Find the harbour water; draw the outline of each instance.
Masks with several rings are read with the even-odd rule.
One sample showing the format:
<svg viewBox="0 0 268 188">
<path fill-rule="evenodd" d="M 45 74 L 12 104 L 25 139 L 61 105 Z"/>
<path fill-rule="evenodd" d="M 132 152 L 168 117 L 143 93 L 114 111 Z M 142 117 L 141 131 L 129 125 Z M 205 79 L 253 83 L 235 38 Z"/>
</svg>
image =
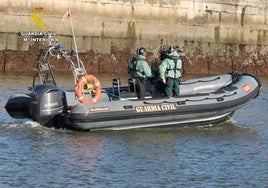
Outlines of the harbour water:
<svg viewBox="0 0 268 188">
<path fill-rule="evenodd" d="M 32 83 L 32 74 L 0 74 L 0 187 L 16 187 L 131 187 L 244 187 L 268 187 L 268 78 L 262 78 L 263 88 L 260 96 L 249 103 L 235 113 L 231 120 L 217 125 L 212 125 L 164 129 L 158 128 L 133 130 L 85 132 L 62 130 L 42 127 L 37 123 L 26 119 L 18 120 L 10 118 L 3 107 L 11 94 L 25 92 Z M 110 86 L 111 80 L 115 75 L 96 75 L 104 85 Z M 66 79 L 72 81 L 68 76 L 63 75 L 59 83 L 66 83 Z"/>
</svg>

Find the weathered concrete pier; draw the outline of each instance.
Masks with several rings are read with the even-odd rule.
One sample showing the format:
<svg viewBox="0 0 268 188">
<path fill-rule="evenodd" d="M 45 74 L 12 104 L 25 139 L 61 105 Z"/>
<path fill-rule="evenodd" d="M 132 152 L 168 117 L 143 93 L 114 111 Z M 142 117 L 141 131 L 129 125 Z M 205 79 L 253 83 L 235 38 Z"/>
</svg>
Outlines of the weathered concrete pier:
<svg viewBox="0 0 268 188">
<path fill-rule="evenodd" d="M 67 48 L 74 48 L 70 20 L 61 21 L 66 9 L 70 8 L 76 39 L 78 51 L 89 72 L 115 72 L 119 73 L 126 72 L 127 62 L 138 47 L 143 46 L 150 51 L 148 59 L 150 63 L 158 57 L 159 47 L 163 45 L 178 45 L 184 49 L 185 57 L 183 57 L 184 73 L 203 74 L 215 74 L 233 71 L 247 71 L 259 75 L 268 75 L 268 2 L 264 0 L 220 0 L 171 0 L 167 1 L 161 0 L 63 0 L 59 1 L 53 0 L 26 0 L 22 1 L 12 0 L 1 0 L 0 5 L 0 70 L 5 72 L 18 71 L 31 71 L 35 69 L 36 56 L 39 48 L 57 40 Z M 54 67 L 63 71 L 67 68 L 60 63 Z"/>
</svg>

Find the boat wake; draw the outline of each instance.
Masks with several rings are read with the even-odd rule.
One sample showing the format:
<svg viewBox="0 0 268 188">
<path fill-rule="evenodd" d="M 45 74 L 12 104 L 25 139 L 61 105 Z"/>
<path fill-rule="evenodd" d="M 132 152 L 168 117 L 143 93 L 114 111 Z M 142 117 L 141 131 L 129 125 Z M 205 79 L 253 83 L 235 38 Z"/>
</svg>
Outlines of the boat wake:
<svg viewBox="0 0 268 188">
<path fill-rule="evenodd" d="M 30 121 L 27 121 L 23 124 L 34 128 L 37 127 L 41 127 L 42 125 L 37 122 L 29 120 Z"/>
</svg>

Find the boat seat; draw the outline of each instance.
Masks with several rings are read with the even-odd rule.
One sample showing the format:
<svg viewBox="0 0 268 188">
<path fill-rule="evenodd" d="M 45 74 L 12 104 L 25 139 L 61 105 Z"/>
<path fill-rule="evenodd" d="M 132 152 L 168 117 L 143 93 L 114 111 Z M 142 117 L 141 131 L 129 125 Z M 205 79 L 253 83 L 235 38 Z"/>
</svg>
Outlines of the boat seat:
<svg viewBox="0 0 268 188">
<path fill-rule="evenodd" d="M 120 78 L 114 78 L 112 81 L 113 95 L 113 97 L 118 96 L 120 96 L 120 90 L 121 82 Z"/>
<path fill-rule="evenodd" d="M 136 82 L 134 78 L 130 78 L 129 77 L 128 82 L 129 91 L 132 92 L 136 93 Z"/>
</svg>

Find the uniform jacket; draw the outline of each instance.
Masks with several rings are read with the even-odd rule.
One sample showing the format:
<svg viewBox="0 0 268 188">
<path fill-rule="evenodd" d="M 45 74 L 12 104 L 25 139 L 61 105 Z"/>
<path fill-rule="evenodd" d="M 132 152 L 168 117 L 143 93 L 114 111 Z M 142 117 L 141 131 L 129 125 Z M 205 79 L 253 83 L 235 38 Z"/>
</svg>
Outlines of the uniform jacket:
<svg viewBox="0 0 268 188">
<path fill-rule="evenodd" d="M 141 78 L 151 77 L 152 75 L 151 69 L 146 61 L 146 60 L 145 56 L 141 55 L 137 55 L 131 59 L 128 65 L 128 72 L 132 78 Z"/>
<path fill-rule="evenodd" d="M 159 72 L 161 79 L 164 79 L 168 77 L 173 78 L 179 78 L 181 77 L 181 73 L 180 70 L 182 66 L 182 62 L 179 58 L 179 56 L 177 52 L 173 52 L 168 54 L 167 58 L 165 58 L 159 67 Z"/>
</svg>

